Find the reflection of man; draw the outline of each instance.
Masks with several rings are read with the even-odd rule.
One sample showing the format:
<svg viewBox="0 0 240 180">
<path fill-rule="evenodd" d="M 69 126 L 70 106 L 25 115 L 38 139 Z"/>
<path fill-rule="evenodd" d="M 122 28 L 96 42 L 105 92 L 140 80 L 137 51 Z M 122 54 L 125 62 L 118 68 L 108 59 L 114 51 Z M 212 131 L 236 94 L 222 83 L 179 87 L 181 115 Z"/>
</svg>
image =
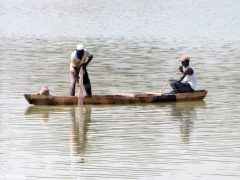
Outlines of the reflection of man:
<svg viewBox="0 0 240 180">
<path fill-rule="evenodd" d="M 89 121 L 90 123 L 91 119 L 91 107 L 89 106 L 84 107 L 73 107 L 70 112 L 72 124 L 71 128 L 70 145 L 71 154 L 74 153 L 78 153 L 78 154 L 83 150 L 85 149 L 86 143 L 87 137 L 86 139 L 87 125 Z M 77 108 L 77 110 L 75 109 Z"/>
<path fill-rule="evenodd" d="M 205 104 L 204 101 L 200 101 L 198 102 L 182 102 L 176 103 L 172 105 L 172 111 L 171 115 L 174 117 L 176 117 L 180 124 L 179 123 L 180 134 L 184 143 L 188 143 L 189 141 L 191 132 L 192 132 L 194 120 L 197 119 L 197 114 L 196 107 L 204 107 Z"/>
</svg>

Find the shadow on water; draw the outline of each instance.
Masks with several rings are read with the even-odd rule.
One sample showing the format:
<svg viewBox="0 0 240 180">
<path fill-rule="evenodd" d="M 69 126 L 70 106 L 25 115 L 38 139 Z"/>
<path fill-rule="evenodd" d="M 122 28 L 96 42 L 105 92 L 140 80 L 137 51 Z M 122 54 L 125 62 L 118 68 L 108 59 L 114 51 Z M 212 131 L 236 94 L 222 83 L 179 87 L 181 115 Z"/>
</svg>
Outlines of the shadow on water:
<svg viewBox="0 0 240 180">
<path fill-rule="evenodd" d="M 82 107 L 76 106 L 45 106 L 29 106 L 25 112 L 25 115 L 28 116 L 34 117 L 35 119 L 42 120 L 46 122 L 50 122 L 51 116 L 54 116 L 54 114 L 63 114 L 64 118 L 64 119 L 68 119 L 66 117 L 69 117 L 71 123 L 70 130 L 70 153 L 73 154 L 79 154 L 84 152 L 86 147 L 87 139 L 88 124 L 91 120 L 91 116 L 92 108 L 91 106 L 80 106 Z M 65 113 L 69 114 L 67 116 L 63 113 Z"/>
</svg>

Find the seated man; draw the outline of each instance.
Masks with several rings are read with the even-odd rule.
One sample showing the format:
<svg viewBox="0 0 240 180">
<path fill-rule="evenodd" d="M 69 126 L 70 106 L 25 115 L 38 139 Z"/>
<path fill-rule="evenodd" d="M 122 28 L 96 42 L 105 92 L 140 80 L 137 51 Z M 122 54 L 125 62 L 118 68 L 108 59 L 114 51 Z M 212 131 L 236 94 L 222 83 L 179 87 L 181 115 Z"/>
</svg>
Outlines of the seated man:
<svg viewBox="0 0 240 180">
<path fill-rule="evenodd" d="M 184 55 L 180 57 L 179 62 L 180 60 L 182 65 L 179 68 L 179 69 L 183 75 L 182 76 L 179 80 L 172 79 L 168 80 L 170 81 L 170 84 L 173 90 L 172 93 L 181 93 L 195 91 L 196 89 L 196 76 L 195 71 L 190 65 L 189 67 L 190 57 L 186 55 Z"/>
</svg>

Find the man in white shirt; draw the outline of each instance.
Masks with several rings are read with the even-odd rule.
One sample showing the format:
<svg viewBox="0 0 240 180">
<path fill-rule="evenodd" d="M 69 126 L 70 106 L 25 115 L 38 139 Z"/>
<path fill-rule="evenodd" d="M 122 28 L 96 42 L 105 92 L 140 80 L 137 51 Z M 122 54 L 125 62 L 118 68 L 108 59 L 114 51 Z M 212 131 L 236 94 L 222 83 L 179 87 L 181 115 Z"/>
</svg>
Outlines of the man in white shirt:
<svg viewBox="0 0 240 180">
<path fill-rule="evenodd" d="M 76 50 L 71 54 L 70 71 L 70 80 L 71 84 L 70 89 L 70 96 L 75 96 L 75 91 L 76 83 L 79 83 L 79 75 L 80 69 L 82 66 L 83 70 L 83 83 L 86 93 L 87 96 L 92 96 L 91 85 L 91 84 L 86 67 L 89 64 L 93 57 L 93 55 L 85 49 L 83 44 L 78 44 Z"/>
<path fill-rule="evenodd" d="M 174 79 L 170 79 L 170 84 L 173 90 L 172 93 L 181 93 L 195 91 L 196 89 L 196 82 L 197 78 L 196 77 L 195 70 L 189 65 L 190 59 L 190 57 L 186 55 L 184 55 L 180 57 L 179 62 L 180 60 L 182 65 L 179 68 L 182 74 L 182 77 L 178 80 Z"/>
</svg>

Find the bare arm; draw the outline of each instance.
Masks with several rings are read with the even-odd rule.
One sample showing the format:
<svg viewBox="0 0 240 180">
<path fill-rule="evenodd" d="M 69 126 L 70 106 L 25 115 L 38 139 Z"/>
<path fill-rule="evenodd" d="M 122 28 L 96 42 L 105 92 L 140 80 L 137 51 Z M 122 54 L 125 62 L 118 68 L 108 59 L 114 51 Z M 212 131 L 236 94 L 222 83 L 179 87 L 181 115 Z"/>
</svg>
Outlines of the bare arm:
<svg viewBox="0 0 240 180">
<path fill-rule="evenodd" d="M 192 75 L 193 73 L 193 69 L 189 67 L 190 68 L 186 68 L 188 69 L 184 72 L 183 71 L 183 76 L 179 79 L 179 83 L 180 82 L 184 79 L 186 75 Z"/>
<path fill-rule="evenodd" d="M 84 65 L 85 66 L 87 66 L 91 61 L 93 57 L 93 55 L 91 54 L 87 61 Z"/>
</svg>

